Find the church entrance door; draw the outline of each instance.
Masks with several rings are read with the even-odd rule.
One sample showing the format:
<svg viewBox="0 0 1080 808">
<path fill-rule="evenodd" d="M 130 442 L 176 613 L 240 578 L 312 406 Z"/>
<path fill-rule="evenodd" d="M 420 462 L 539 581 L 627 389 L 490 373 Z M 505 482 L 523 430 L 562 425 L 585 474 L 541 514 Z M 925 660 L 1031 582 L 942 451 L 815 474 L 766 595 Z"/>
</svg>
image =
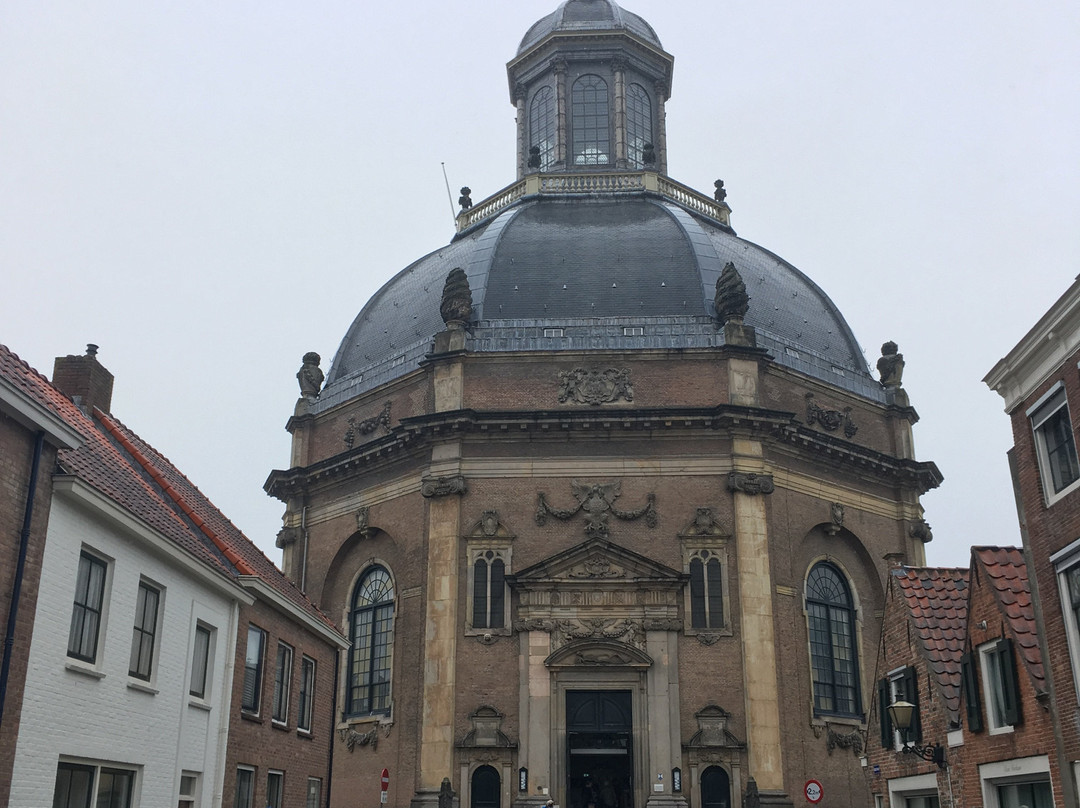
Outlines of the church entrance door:
<svg viewBox="0 0 1080 808">
<path fill-rule="evenodd" d="M 605 691 L 569 690 L 566 694 L 567 770 L 567 791 L 569 808 L 633 808 L 633 765 L 631 692 L 619 690 Z"/>
<path fill-rule="evenodd" d="M 709 766 L 702 775 L 701 784 L 701 803 L 704 808 L 731 808 L 730 789 L 730 783 L 729 778 L 725 770 L 717 766 Z"/>
</svg>

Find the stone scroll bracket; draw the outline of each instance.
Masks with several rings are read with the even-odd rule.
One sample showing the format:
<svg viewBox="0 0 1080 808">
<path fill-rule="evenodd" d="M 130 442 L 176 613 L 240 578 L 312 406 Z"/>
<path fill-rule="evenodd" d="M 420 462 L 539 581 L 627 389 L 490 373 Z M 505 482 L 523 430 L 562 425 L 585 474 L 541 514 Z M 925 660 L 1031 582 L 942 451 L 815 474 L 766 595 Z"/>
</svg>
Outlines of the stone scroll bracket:
<svg viewBox="0 0 1080 808">
<path fill-rule="evenodd" d="M 774 480 L 772 474 L 763 474 L 732 471 L 728 475 L 727 488 L 729 492 L 739 492 L 750 495 L 767 494 L 773 493 L 775 489 Z"/>
<path fill-rule="evenodd" d="M 434 498 L 452 495 L 464 495 L 467 491 L 466 479 L 460 475 L 445 477 L 426 477 L 421 480 L 421 495 L 426 498 Z"/>
</svg>

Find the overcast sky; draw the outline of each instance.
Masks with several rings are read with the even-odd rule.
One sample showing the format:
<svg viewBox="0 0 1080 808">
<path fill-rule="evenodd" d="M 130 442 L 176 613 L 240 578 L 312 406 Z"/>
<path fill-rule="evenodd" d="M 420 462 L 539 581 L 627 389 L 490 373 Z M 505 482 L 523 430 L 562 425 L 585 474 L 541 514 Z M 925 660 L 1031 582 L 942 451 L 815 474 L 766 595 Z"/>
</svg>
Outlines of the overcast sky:
<svg viewBox="0 0 1080 808">
<path fill-rule="evenodd" d="M 268 471 L 289 466 L 289 435 L 283 430 L 297 397 L 295 374 L 307 350 L 322 353 L 325 370 L 354 316 L 377 287 L 410 262 L 446 243 L 454 232 L 441 163 L 454 190 L 468 183 L 477 201 L 514 181 L 514 118 L 504 69 L 529 25 L 556 7 L 556 0 L 341 2 L 99 0 L 95 3 L 10 0 L 0 32 L 0 340 L 48 376 L 54 357 L 100 344 L 99 360 L 116 375 L 112 412 L 167 455 L 277 562 L 273 543 L 284 507 L 261 492 Z M 917 0 L 908 3 L 628 0 L 625 7 L 646 17 L 676 61 L 672 98 L 668 105 L 669 174 L 707 194 L 718 176 L 725 180 L 737 233 L 783 256 L 814 279 L 843 311 L 873 365 L 882 342 L 895 339 L 906 358 L 905 386 L 922 419 L 915 427 L 918 458 L 938 462 L 946 482 L 922 500 L 936 537 L 927 549 L 930 564 L 966 566 L 970 544 L 1020 543 L 1005 455 L 1012 437 L 1001 399 L 980 381 L 1080 273 L 1080 5 L 1073 0 Z"/>
</svg>

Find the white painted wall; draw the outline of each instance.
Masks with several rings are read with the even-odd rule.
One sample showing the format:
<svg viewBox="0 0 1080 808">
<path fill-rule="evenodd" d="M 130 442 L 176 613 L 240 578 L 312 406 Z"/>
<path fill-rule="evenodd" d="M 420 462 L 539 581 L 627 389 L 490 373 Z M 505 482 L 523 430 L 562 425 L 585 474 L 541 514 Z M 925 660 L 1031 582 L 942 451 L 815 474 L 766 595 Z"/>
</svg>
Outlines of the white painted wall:
<svg viewBox="0 0 1080 808">
<path fill-rule="evenodd" d="M 51 804 L 58 762 L 62 757 L 137 769 L 134 806 L 175 806 L 182 769 L 201 773 L 198 808 L 211 808 L 223 768 L 226 737 L 220 730 L 227 714 L 230 688 L 226 667 L 231 658 L 234 614 L 232 598 L 156 547 L 152 540 L 124 530 L 82 500 L 59 490 L 53 500 L 46 543 L 20 732 L 16 748 L 10 804 L 13 808 L 40 808 Z M 105 605 L 96 664 L 79 663 L 66 655 L 80 551 L 84 548 L 110 561 L 105 591 Z M 142 577 L 163 588 L 152 678 L 148 684 L 127 675 L 138 586 Z M 200 705 L 188 695 L 195 625 L 198 619 L 214 628 L 207 699 Z"/>
</svg>

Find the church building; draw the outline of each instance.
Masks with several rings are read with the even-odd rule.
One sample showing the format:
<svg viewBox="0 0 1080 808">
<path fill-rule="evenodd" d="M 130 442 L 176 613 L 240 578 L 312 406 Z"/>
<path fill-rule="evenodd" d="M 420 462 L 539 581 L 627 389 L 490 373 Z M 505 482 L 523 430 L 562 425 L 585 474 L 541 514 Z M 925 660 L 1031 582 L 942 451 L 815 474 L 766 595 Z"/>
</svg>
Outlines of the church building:
<svg viewBox="0 0 1080 808">
<path fill-rule="evenodd" d="M 870 804 L 863 762 L 888 569 L 895 564 L 923 565 L 929 533 L 919 497 L 942 481 L 935 464 L 915 459 L 911 431 L 917 417 L 902 386 L 903 357 L 886 342 L 874 376 L 842 314 L 814 281 L 772 252 L 735 235 L 722 183 L 705 195 L 668 176 L 665 108 L 671 94 L 673 60 L 649 23 L 610 0 L 568 0 L 528 29 L 506 71 L 517 120 L 517 176 L 503 191 L 475 203 L 465 188 L 452 242 L 394 274 L 357 314 L 324 377 L 317 353 L 304 357 L 287 470 L 272 471 L 265 489 L 284 503 L 283 569 L 344 632 L 351 644 L 337 670 L 331 805 L 377 804 L 382 780 L 389 806 L 487 808 L 719 808 L 808 805 L 808 791 L 833 806 Z"/>
</svg>

